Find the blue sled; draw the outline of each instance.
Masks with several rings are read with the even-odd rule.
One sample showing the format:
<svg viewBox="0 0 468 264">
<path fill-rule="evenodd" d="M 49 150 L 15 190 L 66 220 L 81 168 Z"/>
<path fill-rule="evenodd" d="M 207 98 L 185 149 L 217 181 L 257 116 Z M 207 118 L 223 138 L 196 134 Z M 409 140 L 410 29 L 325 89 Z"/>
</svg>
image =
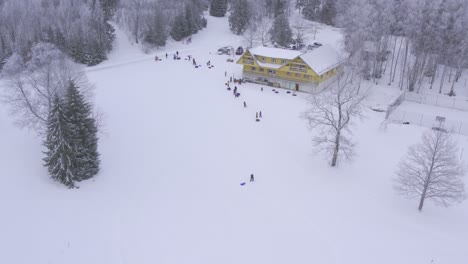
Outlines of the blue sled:
<svg viewBox="0 0 468 264">
<path fill-rule="evenodd" d="M 246 182 L 243 182 L 239 184 L 242 186 L 246 185 Z"/>
</svg>

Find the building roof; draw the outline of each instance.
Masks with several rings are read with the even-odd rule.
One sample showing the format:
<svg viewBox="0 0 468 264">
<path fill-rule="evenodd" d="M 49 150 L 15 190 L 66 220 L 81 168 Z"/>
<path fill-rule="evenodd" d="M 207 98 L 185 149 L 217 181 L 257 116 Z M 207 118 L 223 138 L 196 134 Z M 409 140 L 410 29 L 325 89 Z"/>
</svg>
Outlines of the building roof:
<svg viewBox="0 0 468 264">
<path fill-rule="evenodd" d="M 310 51 L 299 56 L 313 71 L 319 75 L 326 73 L 327 71 L 336 67 L 342 63 L 343 59 L 337 51 L 331 47 L 327 45 L 322 45 L 324 46 L 317 47 Z"/>
<path fill-rule="evenodd" d="M 249 50 L 252 55 L 256 55 L 265 57 L 276 58 L 292 60 L 302 54 L 302 52 L 295 50 L 291 50 L 276 48 L 275 48 L 259 46 L 254 48 L 249 49 Z"/>
<path fill-rule="evenodd" d="M 290 50 L 284 49 L 259 46 L 254 48 L 249 49 L 249 51 L 252 55 L 289 60 L 292 60 L 299 57 L 318 75 L 322 75 L 328 71 L 340 65 L 343 61 L 343 59 L 339 53 L 334 49 L 330 46 L 326 45 L 315 47 L 315 48 L 305 53 L 297 50 Z M 278 69 L 285 65 L 283 64 L 274 64 L 266 63 L 262 62 L 255 58 L 254 58 L 257 64 L 262 67 L 267 67 L 269 68 Z"/>
</svg>

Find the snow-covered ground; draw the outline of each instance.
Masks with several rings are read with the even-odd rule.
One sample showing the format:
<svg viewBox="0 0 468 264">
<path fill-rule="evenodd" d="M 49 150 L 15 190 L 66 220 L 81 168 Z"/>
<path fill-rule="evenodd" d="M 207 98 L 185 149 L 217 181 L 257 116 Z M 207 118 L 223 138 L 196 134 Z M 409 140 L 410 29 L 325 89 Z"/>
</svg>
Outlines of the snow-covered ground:
<svg viewBox="0 0 468 264">
<path fill-rule="evenodd" d="M 96 103 L 106 114 L 106 135 L 101 138 L 102 172 L 93 180 L 81 183 L 79 189 L 69 190 L 51 181 L 42 165 L 41 139 L 14 126 L 4 106 L 0 106 L 0 235 L 0 263 L 71 264 L 93 263 L 114 264 L 251 263 L 393 264 L 468 263 L 466 247 L 468 240 L 468 202 L 449 208 L 439 208 L 427 203 L 422 213 L 417 212 L 417 201 L 406 201 L 396 195 L 392 188 L 392 179 L 398 163 L 410 145 L 418 141 L 425 128 L 390 124 L 385 130 L 380 126 L 386 114 L 365 110 L 366 118 L 356 125 L 357 155 L 352 163 L 343 163 L 337 168 L 330 168 L 322 155 L 315 152 L 311 142 L 313 134 L 299 116 L 306 106 L 304 93 L 294 98 L 283 90 L 277 95 L 269 88 L 251 84 L 237 85 L 242 97 L 234 98 L 224 85 L 230 75 L 240 77 L 241 66 L 226 62 L 226 56 L 214 55 L 218 47 L 241 44 L 242 40 L 228 32 L 227 19 L 208 17 L 208 28 L 195 36 L 191 45 L 181 45 L 160 50 L 159 55 L 169 51 L 169 58 L 155 63 L 150 55 L 139 53 L 137 47 L 126 44 L 126 38 L 119 32 L 119 46 L 106 63 L 88 69 L 88 76 L 96 86 Z M 191 54 L 203 67 L 196 69 L 186 60 L 175 61 L 171 57 L 177 49 L 183 58 Z M 468 137 L 455 136 L 465 153 L 462 159 L 467 160 Z M 374 94 L 369 105 L 382 104 L 390 97 Z M 262 111 L 262 122 L 254 122 L 256 111 Z M 255 174 L 255 183 L 247 182 L 251 173 Z M 205 66 L 209 59 L 215 67 L 210 70 Z M 328 35 L 321 31 L 317 36 Z"/>
</svg>

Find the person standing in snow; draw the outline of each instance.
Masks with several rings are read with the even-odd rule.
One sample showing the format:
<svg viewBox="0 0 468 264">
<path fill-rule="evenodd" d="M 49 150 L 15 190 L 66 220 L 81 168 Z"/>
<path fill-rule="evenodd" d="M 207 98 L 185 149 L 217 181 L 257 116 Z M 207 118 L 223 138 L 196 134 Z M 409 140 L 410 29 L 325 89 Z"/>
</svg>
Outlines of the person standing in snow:
<svg viewBox="0 0 468 264">
<path fill-rule="evenodd" d="M 176 52 L 177 58 L 179 56 L 179 52 L 177 50 Z"/>
<path fill-rule="evenodd" d="M 256 119 L 258 119 L 258 112 L 256 112 Z"/>
<path fill-rule="evenodd" d="M 247 106 L 245 100 L 243 103 L 245 109 Z"/>
<path fill-rule="evenodd" d="M 166 60 L 168 58 L 168 54 L 166 52 Z"/>
<path fill-rule="evenodd" d="M 225 78 L 227 75 L 227 71 L 225 71 Z"/>
<path fill-rule="evenodd" d="M 259 111 L 259 117 L 262 118 L 262 113 L 263 112 Z"/>
<path fill-rule="evenodd" d="M 263 92 L 263 87 L 261 87 L 261 91 Z"/>
<path fill-rule="evenodd" d="M 254 182 L 254 174 L 251 174 L 250 177 L 250 182 Z"/>
</svg>

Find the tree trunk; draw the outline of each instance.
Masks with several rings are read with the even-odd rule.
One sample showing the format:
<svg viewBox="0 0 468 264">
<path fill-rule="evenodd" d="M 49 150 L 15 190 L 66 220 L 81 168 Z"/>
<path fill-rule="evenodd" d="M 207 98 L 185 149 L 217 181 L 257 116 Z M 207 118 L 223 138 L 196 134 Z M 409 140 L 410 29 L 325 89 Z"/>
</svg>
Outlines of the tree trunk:
<svg viewBox="0 0 468 264">
<path fill-rule="evenodd" d="M 395 77 L 396 73 L 396 71 L 398 63 L 400 53 L 403 41 L 403 39 L 401 39 L 395 62 L 393 73 L 393 76 L 391 76 L 391 82 L 394 82 Z M 393 66 L 393 63 L 392 64 Z"/>
<path fill-rule="evenodd" d="M 427 189 L 428 187 L 428 183 L 425 183 L 424 185 L 424 189 L 422 195 L 421 193 L 420 202 L 418 208 L 419 212 L 421 212 L 423 207 L 426 196 Z"/>
<path fill-rule="evenodd" d="M 335 167 L 337 162 L 338 155 L 340 143 L 340 133 L 338 130 L 335 140 L 335 146 L 333 154 L 331 163 L 331 167 Z"/>
<path fill-rule="evenodd" d="M 425 197 L 425 193 L 424 193 L 421 195 L 420 202 L 418 207 L 418 211 L 421 212 L 424 204 Z"/>
<path fill-rule="evenodd" d="M 407 38 L 405 45 L 405 56 L 404 63 L 402 68 L 400 82 L 399 87 L 400 85 L 400 90 L 404 89 L 403 88 L 403 84 L 404 76 L 406 68 L 407 59 L 408 53 L 408 40 Z"/>
</svg>

